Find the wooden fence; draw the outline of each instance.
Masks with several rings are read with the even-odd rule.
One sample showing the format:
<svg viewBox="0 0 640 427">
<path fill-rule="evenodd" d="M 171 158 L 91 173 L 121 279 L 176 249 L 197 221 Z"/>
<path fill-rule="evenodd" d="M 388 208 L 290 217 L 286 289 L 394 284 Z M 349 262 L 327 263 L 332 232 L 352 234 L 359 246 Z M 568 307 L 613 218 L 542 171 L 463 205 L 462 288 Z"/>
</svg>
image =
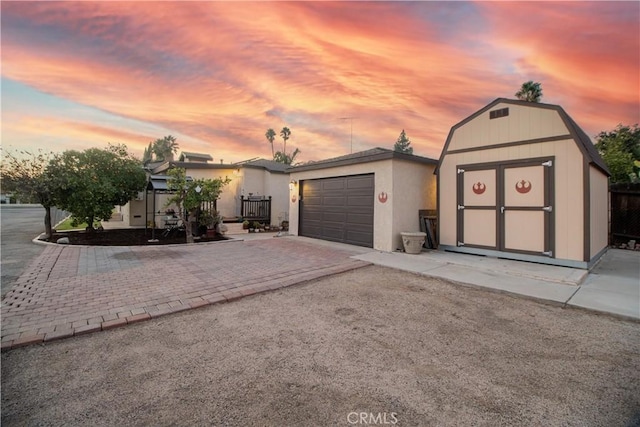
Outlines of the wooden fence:
<svg viewBox="0 0 640 427">
<path fill-rule="evenodd" d="M 615 244 L 625 242 L 632 239 L 640 242 L 640 183 L 628 184 L 623 184 L 619 183 L 610 185 L 610 243 Z"/>
</svg>

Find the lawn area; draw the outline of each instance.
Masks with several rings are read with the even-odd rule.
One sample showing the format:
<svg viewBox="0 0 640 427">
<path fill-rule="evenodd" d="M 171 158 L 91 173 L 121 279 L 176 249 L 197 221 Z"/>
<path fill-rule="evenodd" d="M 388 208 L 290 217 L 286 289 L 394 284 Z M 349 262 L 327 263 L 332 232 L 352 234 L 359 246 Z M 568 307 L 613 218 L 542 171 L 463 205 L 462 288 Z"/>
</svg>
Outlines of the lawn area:
<svg viewBox="0 0 640 427">
<path fill-rule="evenodd" d="M 84 222 L 75 226 L 72 225 L 72 220 L 70 216 L 69 218 L 65 219 L 62 223 L 55 227 L 56 232 L 57 231 L 61 231 L 78 230 L 78 229 L 82 230 L 87 229 L 85 228 L 89 225 L 85 222 Z M 94 224 L 94 228 L 101 226 L 101 222 L 99 221 L 95 221 Z"/>
</svg>

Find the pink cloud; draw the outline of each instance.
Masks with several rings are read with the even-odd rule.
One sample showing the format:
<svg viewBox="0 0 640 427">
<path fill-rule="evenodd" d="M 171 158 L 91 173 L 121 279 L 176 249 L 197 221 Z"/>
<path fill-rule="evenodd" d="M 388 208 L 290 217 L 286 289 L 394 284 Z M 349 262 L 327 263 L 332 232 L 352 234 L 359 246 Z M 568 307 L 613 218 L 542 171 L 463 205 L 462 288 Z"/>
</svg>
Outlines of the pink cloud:
<svg viewBox="0 0 640 427">
<path fill-rule="evenodd" d="M 291 127 L 293 134 L 288 146 L 302 148 L 302 161 L 347 153 L 351 126 L 339 117 L 353 117 L 354 148 L 391 147 L 401 130 L 405 128 L 418 153 L 436 158 L 451 126 L 498 96 L 511 97 L 523 80 L 544 78 L 545 100 L 563 105 L 586 130 L 604 130 L 614 118 L 624 122 L 637 117 L 638 63 L 629 52 L 638 51 L 638 41 L 592 24 L 603 17 L 607 28 L 623 28 L 622 34 L 637 34 L 637 20 L 622 20 L 617 6 L 572 4 L 569 14 L 559 4 L 537 9 L 534 3 L 485 3 L 461 5 L 455 19 L 470 19 L 464 22 L 450 22 L 454 29 L 443 34 L 444 23 L 436 22 L 451 6 L 427 3 L 290 2 L 281 3 L 161 2 L 3 3 L 3 76 L 55 95 L 120 116 L 150 123 L 186 136 L 182 148 L 237 160 L 271 153 L 263 134 L 267 128 Z M 126 130 L 123 139 L 135 139 L 136 147 L 145 147 L 150 136 Z M 95 137 L 118 136 L 98 122 L 91 131 Z M 464 8 L 477 8 L 483 13 L 479 18 L 473 9 L 466 17 Z M 488 32 L 475 34 L 483 24 Z"/>
</svg>

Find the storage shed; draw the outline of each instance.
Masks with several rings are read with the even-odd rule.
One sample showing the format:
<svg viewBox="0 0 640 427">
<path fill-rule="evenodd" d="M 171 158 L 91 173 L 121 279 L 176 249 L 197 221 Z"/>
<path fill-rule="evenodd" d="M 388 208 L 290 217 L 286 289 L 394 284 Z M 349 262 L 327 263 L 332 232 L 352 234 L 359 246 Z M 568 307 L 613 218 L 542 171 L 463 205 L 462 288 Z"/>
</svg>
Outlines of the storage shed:
<svg viewBox="0 0 640 427">
<path fill-rule="evenodd" d="M 368 247 L 383 251 L 391 251 L 402 247 L 400 232 L 419 230 L 419 209 L 435 210 L 436 200 L 436 180 L 434 174 L 437 160 L 406 154 L 383 148 L 377 148 L 290 168 L 290 234 L 298 235 Z"/>
<path fill-rule="evenodd" d="M 499 98 L 451 128 L 437 167 L 439 231 L 441 249 L 588 269 L 606 251 L 608 240 L 608 169 L 590 139 L 560 106 Z"/>
</svg>

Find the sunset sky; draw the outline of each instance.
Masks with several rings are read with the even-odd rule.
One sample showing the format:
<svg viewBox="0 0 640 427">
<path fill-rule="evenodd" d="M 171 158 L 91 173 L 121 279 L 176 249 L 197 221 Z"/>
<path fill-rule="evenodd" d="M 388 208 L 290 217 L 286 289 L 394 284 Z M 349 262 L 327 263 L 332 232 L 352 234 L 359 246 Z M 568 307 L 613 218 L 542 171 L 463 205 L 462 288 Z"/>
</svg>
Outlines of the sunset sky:
<svg viewBox="0 0 640 427">
<path fill-rule="evenodd" d="M 640 121 L 640 2 L 626 2 L 70 2 L 1 2 L 2 146 L 6 149 L 40 148 L 57 152 L 124 142 L 138 158 L 149 142 L 170 134 L 176 136 L 181 150 L 211 154 L 216 161 L 233 162 L 255 157 L 271 157 L 271 150 L 264 136 L 266 129 L 288 126 L 292 132 L 287 148 L 299 147 L 299 161 L 317 160 L 349 153 L 353 125 L 353 152 L 378 146 L 391 148 L 404 128 L 417 155 L 438 158 L 450 127 L 498 97 L 510 98 L 527 79 L 542 82 L 543 102 L 561 105 L 592 138 L 600 131 Z M 282 140 L 278 137 L 275 146 L 280 150 Z"/>
</svg>

